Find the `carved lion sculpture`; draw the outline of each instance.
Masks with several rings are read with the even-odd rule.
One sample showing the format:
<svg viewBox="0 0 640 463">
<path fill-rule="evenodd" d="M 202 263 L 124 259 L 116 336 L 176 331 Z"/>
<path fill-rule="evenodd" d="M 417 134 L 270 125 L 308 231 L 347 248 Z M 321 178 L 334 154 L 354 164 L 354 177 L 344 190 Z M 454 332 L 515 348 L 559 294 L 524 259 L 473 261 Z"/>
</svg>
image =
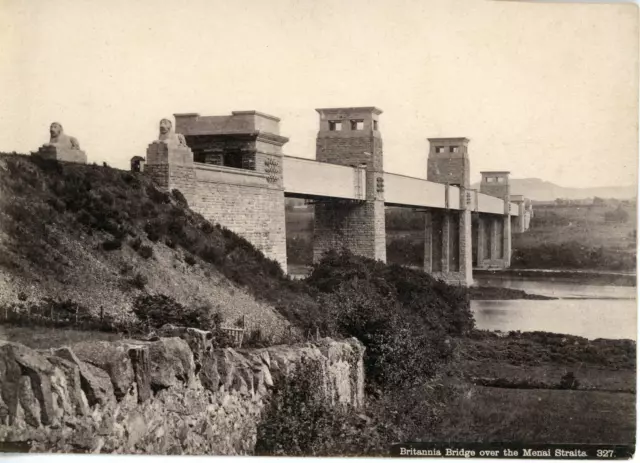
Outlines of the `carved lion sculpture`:
<svg viewBox="0 0 640 463">
<path fill-rule="evenodd" d="M 71 149 L 80 150 L 80 146 L 78 140 L 74 137 L 64 134 L 63 128 L 61 124 L 57 122 L 53 122 L 50 127 L 50 140 L 48 144 L 45 144 L 45 146 L 58 146 L 58 147 Z"/>
<path fill-rule="evenodd" d="M 167 143 L 175 144 L 181 146 L 188 147 L 184 135 L 173 132 L 172 122 L 168 119 L 161 119 L 159 127 L 159 135 L 158 140 Z"/>
</svg>

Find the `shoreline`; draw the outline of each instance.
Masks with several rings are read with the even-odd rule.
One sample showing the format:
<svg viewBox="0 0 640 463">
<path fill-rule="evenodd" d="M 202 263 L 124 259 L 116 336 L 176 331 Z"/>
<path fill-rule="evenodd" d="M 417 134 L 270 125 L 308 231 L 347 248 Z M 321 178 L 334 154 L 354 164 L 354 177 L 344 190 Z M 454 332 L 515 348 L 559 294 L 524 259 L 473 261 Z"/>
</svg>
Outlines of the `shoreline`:
<svg viewBox="0 0 640 463">
<path fill-rule="evenodd" d="M 523 290 L 514 289 L 490 286 L 472 286 L 468 288 L 470 300 L 558 300 L 558 297 L 546 296 L 529 293 Z"/>
<path fill-rule="evenodd" d="M 505 279 L 524 278 L 532 280 L 564 280 L 577 283 L 608 286 L 606 285 L 634 287 L 637 285 L 637 275 L 633 273 L 592 270 L 547 269 L 517 269 L 512 268 L 496 270 L 476 269 L 473 270 L 474 277 L 490 277 L 500 279 Z"/>
<path fill-rule="evenodd" d="M 490 277 L 500 279 L 505 279 L 524 278 L 534 280 L 564 280 L 581 284 L 622 286 L 633 287 L 637 286 L 637 274 L 634 272 L 619 272 L 603 270 L 577 269 L 529 269 L 519 268 L 497 269 L 486 269 L 474 268 L 473 273 L 474 277 Z M 292 264 L 289 273 L 292 279 L 304 279 L 310 270 L 310 266 L 302 264 Z M 408 265 L 407 267 L 411 268 L 420 269 L 418 267 Z"/>
</svg>

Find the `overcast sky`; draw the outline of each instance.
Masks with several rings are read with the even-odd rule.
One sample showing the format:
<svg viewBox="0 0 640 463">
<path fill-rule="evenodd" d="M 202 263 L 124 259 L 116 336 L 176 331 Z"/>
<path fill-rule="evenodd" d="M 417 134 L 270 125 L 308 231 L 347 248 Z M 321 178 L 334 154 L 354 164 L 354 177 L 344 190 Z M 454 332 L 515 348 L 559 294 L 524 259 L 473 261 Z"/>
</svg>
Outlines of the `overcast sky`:
<svg viewBox="0 0 640 463">
<path fill-rule="evenodd" d="M 78 138 L 91 163 L 106 161 L 112 166 L 127 167 L 131 156 L 144 155 L 147 144 L 156 138 L 158 121 L 177 112 L 198 112 L 203 115 L 224 115 L 233 110 L 259 110 L 282 118 L 281 133 L 290 138 L 285 154 L 314 158 L 318 107 L 376 106 L 384 110 L 381 119 L 386 171 L 426 177 L 427 137 L 466 136 L 472 140 L 469 147 L 474 181 L 481 170 L 511 170 L 513 178 L 537 177 L 566 186 L 636 184 L 638 149 L 638 11 L 636 5 L 540 4 L 485 0 L 201 0 L 82 0 L 0 0 L 0 151 L 30 152 L 48 140 L 48 125 L 55 120 L 62 123 L 67 133 Z"/>
</svg>

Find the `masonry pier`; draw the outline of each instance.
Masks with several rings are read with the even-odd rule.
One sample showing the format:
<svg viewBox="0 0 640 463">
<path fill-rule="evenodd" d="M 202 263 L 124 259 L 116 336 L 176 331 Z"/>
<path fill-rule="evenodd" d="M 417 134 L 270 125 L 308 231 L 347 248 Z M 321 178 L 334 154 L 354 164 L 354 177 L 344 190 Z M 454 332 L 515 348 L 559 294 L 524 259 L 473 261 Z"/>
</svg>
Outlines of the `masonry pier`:
<svg viewBox="0 0 640 463">
<path fill-rule="evenodd" d="M 482 215 L 478 217 L 477 257 L 477 267 L 482 268 L 509 268 L 511 259 L 512 217 L 511 212 L 512 207 L 520 213 L 520 206 L 511 203 L 510 197 L 509 172 L 505 171 L 486 171 L 481 173 L 480 193 L 501 199 L 504 206 L 504 210 L 502 216 L 492 215 Z"/>
<path fill-rule="evenodd" d="M 470 199 L 467 194 L 470 184 L 470 168 L 468 154 L 469 139 L 465 138 L 429 138 L 430 145 L 427 163 L 427 181 L 445 184 L 445 209 L 429 209 L 425 217 L 425 238 L 424 271 L 446 281 L 468 285 L 472 284 L 472 260 Z M 451 209 L 448 203 L 453 190 L 452 185 L 458 189 L 458 209 Z"/>
</svg>

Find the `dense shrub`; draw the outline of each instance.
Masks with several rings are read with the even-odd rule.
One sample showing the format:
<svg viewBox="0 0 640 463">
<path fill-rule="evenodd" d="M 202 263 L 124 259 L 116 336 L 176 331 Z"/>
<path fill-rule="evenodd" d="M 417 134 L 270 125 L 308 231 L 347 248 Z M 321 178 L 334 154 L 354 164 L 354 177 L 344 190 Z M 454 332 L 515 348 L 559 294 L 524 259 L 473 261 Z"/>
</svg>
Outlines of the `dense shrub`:
<svg viewBox="0 0 640 463">
<path fill-rule="evenodd" d="M 184 195 L 179 190 L 175 189 L 174 188 L 171 192 L 171 193 L 176 202 L 184 207 L 188 207 L 188 203 Z"/>
<path fill-rule="evenodd" d="M 319 303 L 324 310 L 318 318 L 317 325 L 323 333 L 333 336 L 353 336 L 361 340 L 367 349 L 365 353 L 365 369 L 370 388 L 393 388 L 413 386 L 436 374 L 439 368 L 451 358 L 454 346 L 451 337 L 465 334 L 474 326 L 466 290 L 452 287 L 435 280 L 425 273 L 393 265 L 389 265 L 343 252 L 339 253 L 328 253 L 314 269 L 306 282 L 320 292 Z"/>
<path fill-rule="evenodd" d="M 201 226 L 201 230 L 206 234 L 210 234 L 213 233 L 214 229 L 214 227 L 208 222 L 204 222 Z"/>
<path fill-rule="evenodd" d="M 133 250 L 138 251 L 142 245 L 142 242 L 140 238 L 138 237 L 137 237 L 130 241 L 130 245 Z"/>
<path fill-rule="evenodd" d="M 574 373 L 570 371 L 563 375 L 558 386 L 560 390 L 561 389 L 579 389 L 580 384 Z"/>
<path fill-rule="evenodd" d="M 333 408 L 325 398 L 320 387 L 322 379 L 322 370 L 309 361 L 299 366 L 297 370 L 283 379 L 275 390 L 258 427 L 255 451 L 257 455 L 285 456 L 319 456 L 364 454 L 368 448 L 378 445 L 380 440 L 376 435 L 374 427 L 366 427 L 367 421 L 348 408 Z"/>
<path fill-rule="evenodd" d="M 614 210 L 605 212 L 604 218 L 606 222 L 618 222 L 623 223 L 628 222 L 629 218 L 628 212 L 621 207 L 623 206 L 619 206 Z"/>
<path fill-rule="evenodd" d="M 133 307 L 133 311 L 140 321 L 146 325 L 151 327 L 158 328 L 166 324 L 171 324 L 179 326 L 186 326 L 209 330 L 215 328 L 213 315 L 208 307 L 187 308 L 170 297 L 161 295 L 141 295 L 134 302 Z"/>
<path fill-rule="evenodd" d="M 134 288 L 141 290 L 143 290 L 146 286 L 148 282 L 148 280 L 146 276 L 142 274 L 138 273 L 135 274 L 135 275 L 128 280 L 129 284 Z"/>
<path fill-rule="evenodd" d="M 113 239 L 111 240 L 107 240 L 102 243 L 102 248 L 106 251 L 110 251 L 117 250 L 121 249 L 122 245 L 122 241 L 118 239 Z"/>
<path fill-rule="evenodd" d="M 139 255 L 145 259 L 150 259 L 153 255 L 153 249 L 151 246 L 145 245 L 141 245 L 137 251 Z"/>
<path fill-rule="evenodd" d="M 581 337 L 544 332 L 509 332 L 506 337 L 488 331 L 474 330 L 464 344 L 463 355 L 468 358 L 478 361 L 488 360 L 524 366 L 531 365 L 535 366 L 550 362 L 566 365 L 574 365 L 578 368 L 585 365 L 600 366 L 605 365 L 609 368 L 616 369 L 636 369 L 636 343 L 630 340 L 618 339 L 600 339 L 590 340 Z"/>
</svg>

